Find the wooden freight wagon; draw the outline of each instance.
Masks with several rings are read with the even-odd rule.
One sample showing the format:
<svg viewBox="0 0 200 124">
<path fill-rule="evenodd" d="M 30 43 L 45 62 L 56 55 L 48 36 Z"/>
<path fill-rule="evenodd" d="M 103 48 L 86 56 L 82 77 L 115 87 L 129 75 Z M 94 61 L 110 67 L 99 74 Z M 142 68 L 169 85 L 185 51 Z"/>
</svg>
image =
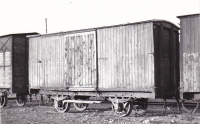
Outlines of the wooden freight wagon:
<svg viewBox="0 0 200 124">
<path fill-rule="evenodd" d="M 181 86 L 180 93 L 181 99 L 186 100 L 197 100 L 197 103 L 200 99 L 200 14 L 194 14 L 190 15 L 178 16 L 178 17 L 180 20 L 180 88 Z M 195 112 L 196 109 L 195 109 L 191 112 Z M 197 109 L 198 107 L 198 102 L 197 104 Z"/>
<path fill-rule="evenodd" d="M 35 33 L 23 33 L 19 34 L 12 34 L 1 36 L 0 37 L 0 89 L 1 93 L 0 97 L 1 107 L 5 107 L 7 103 L 7 95 L 11 94 L 12 93 L 16 93 L 17 95 L 17 102 L 20 106 L 25 104 L 25 103 L 24 99 L 26 94 L 28 94 L 28 74 L 27 76 L 28 70 L 28 56 L 26 37 L 28 35 L 37 34 Z"/>
<path fill-rule="evenodd" d="M 179 82 L 178 49 L 179 41 L 178 32 L 179 28 L 175 25 L 169 22 L 161 20 L 151 20 L 142 22 L 96 28 L 84 30 L 71 31 L 58 33 L 33 36 L 29 37 L 29 76 L 30 92 L 50 95 L 55 96 L 56 109 L 63 112 L 68 110 L 70 103 L 73 103 L 77 110 L 84 110 L 89 103 L 98 103 L 101 101 L 88 101 L 89 97 L 101 96 L 106 100 L 112 101 L 113 106 L 113 110 L 117 113 L 123 116 L 130 114 L 133 104 L 145 109 L 147 106 L 148 98 L 160 98 L 164 99 L 176 97 L 178 99 L 179 90 L 178 92 Z"/>
</svg>

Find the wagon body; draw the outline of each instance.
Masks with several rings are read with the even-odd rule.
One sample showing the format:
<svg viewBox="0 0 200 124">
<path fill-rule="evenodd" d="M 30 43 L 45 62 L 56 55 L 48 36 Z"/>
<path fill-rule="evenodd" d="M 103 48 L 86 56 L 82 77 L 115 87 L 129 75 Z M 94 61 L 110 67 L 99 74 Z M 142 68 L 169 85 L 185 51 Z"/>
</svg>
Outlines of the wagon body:
<svg viewBox="0 0 200 124">
<path fill-rule="evenodd" d="M 179 81 L 178 75 L 179 71 L 178 60 L 178 27 L 169 22 L 161 20 L 151 20 L 142 22 L 119 25 L 102 27 L 84 30 L 72 31 L 34 36 L 29 37 L 29 78 L 30 90 L 52 91 L 56 91 L 57 93 L 80 92 L 84 92 L 89 94 L 92 92 L 107 92 L 106 96 L 113 93 L 118 96 L 135 94 L 135 97 L 162 98 L 171 98 L 178 93 Z M 142 96 L 142 93 L 146 93 L 150 95 Z"/>
<path fill-rule="evenodd" d="M 178 16 L 178 17 L 180 20 L 180 26 L 181 24 L 180 33 L 180 80 L 181 94 L 181 98 L 184 99 L 190 99 L 199 100 L 200 98 L 200 52 L 200 14 L 192 14 L 194 15 L 190 15 Z"/>
<path fill-rule="evenodd" d="M 37 33 L 24 33 L 22 34 L 13 34 L 2 36 L 0 36 L 0 86 L 1 92 L 9 90 L 10 93 L 28 93 L 28 59 L 28 55 L 26 37 L 28 35 L 35 34 Z"/>
</svg>

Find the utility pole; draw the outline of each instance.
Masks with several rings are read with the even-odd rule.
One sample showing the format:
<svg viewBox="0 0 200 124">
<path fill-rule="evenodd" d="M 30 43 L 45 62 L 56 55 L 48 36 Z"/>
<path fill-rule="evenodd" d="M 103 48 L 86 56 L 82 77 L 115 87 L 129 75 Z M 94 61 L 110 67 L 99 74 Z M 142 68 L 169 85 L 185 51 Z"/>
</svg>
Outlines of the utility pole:
<svg viewBox="0 0 200 124">
<path fill-rule="evenodd" d="M 46 30 L 46 34 L 47 32 L 47 18 L 45 18 Z"/>
</svg>

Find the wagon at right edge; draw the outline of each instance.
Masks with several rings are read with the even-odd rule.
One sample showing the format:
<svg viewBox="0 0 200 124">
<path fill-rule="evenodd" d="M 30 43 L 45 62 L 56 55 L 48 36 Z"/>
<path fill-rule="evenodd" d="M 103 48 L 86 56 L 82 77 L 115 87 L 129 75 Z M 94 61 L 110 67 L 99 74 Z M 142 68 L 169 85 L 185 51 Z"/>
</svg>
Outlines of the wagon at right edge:
<svg viewBox="0 0 200 124">
<path fill-rule="evenodd" d="M 199 106 L 200 96 L 200 14 L 194 14 L 190 15 L 178 16 L 178 17 L 180 20 L 180 67 L 180 97 L 182 100 L 182 105 L 185 110 L 191 113 L 194 113 Z M 184 103 L 185 100 L 192 100 L 197 101 L 197 107 L 190 111 L 189 110 L 185 108 Z"/>
</svg>

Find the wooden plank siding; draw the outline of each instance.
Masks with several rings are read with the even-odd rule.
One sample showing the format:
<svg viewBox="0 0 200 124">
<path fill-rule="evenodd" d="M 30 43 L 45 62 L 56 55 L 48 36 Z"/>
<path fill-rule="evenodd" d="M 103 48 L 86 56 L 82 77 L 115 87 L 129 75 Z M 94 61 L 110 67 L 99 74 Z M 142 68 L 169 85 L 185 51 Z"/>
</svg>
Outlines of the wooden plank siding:
<svg viewBox="0 0 200 124">
<path fill-rule="evenodd" d="M 3 37 L 0 37 L 0 88 L 11 88 L 12 82 L 12 36 L 7 36 Z"/>
<path fill-rule="evenodd" d="M 138 93 L 142 92 L 149 93 L 152 98 L 172 98 L 173 96 L 178 94 L 179 81 L 178 51 L 179 40 L 178 33 L 179 28 L 173 24 L 169 22 L 161 20 L 150 21 L 103 27 L 98 28 L 64 32 L 60 33 L 41 35 L 29 37 L 29 78 L 30 88 L 35 89 L 33 88 L 40 89 L 47 88 L 47 90 L 56 89 L 63 89 L 60 91 L 66 91 L 70 90 L 77 91 L 83 90 L 84 91 L 98 91 L 115 92 L 120 91 L 132 93 Z"/>
<path fill-rule="evenodd" d="M 181 26 L 180 31 L 181 35 L 180 46 L 180 85 L 182 88 L 182 92 L 194 93 L 195 92 L 200 92 L 200 15 L 198 14 L 194 14 L 196 15 L 181 16 L 177 18 L 180 18 L 180 24 Z"/>
<path fill-rule="evenodd" d="M 148 22 L 150 23 L 146 23 L 131 25 L 122 26 L 97 29 L 98 50 L 99 82 L 99 90 L 106 90 L 110 89 L 116 91 L 130 91 L 128 90 L 135 91 L 152 91 L 154 87 L 154 58 L 152 53 L 154 53 L 153 27 L 153 22 Z"/>
<path fill-rule="evenodd" d="M 74 88 L 79 88 L 83 87 L 87 88 L 96 88 L 96 49 L 96 42 L 95 31 L 80 33 L 65 34 L 55 35 L 29 38 L 29 78 L 30 88 L 65 88 L 63 89 L 69 88 L 73 89 Z"/>
</svg>

